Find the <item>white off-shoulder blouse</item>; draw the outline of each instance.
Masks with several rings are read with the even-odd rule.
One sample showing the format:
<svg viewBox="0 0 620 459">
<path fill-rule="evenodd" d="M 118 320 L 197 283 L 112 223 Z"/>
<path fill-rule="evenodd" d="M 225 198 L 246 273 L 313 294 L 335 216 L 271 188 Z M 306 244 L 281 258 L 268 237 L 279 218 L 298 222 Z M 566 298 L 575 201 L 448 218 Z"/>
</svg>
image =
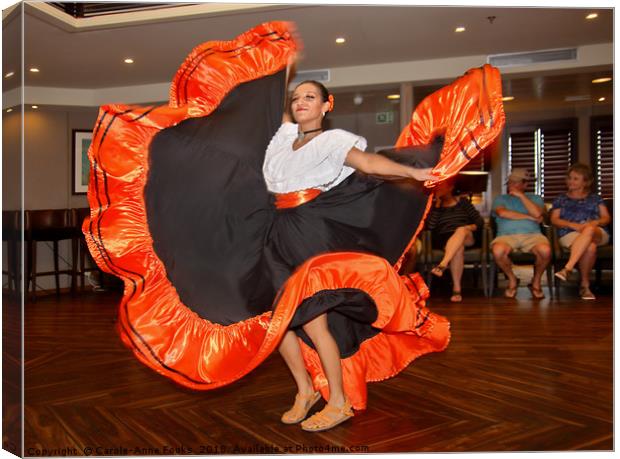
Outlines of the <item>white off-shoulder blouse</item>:
<svg viewBox="0 0 620 459">
<path fill-rule="evenodd" d="M 263 166 L 263 175 L 269 191 L 273 193 L 288 193 L 313 188 L 325 191 L 336 186 L 353 173 L 355 169 L 344 165 L 347 153 L 354 147 L 364 151 L 368 145 L 365 138 L 340 129 L 335 129 L 322 132 L 297 150 L 293 150 L 293 143 L 298 134 L 298 124 L 288 122 L 282 124 L 268 145 Z"/>
</svg>

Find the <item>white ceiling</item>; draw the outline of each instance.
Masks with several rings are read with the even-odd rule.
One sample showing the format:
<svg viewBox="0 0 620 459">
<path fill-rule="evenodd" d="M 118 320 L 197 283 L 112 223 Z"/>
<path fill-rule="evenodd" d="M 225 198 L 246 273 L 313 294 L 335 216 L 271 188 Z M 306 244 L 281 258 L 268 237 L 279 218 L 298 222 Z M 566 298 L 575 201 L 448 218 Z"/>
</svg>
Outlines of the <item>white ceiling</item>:
<svg viewBox="0 0 620 459">
<path fill-rule="evenodd" d="M 221 13 L 174 17 L 176 8 L 167 10 L 163 17 L 148 23 L 109 24 L 102 27 L 74 28 L 26 4 L 24 25 L 25 67 L 37 66 L 41 71 L 37 74 L 26 72 L 25 79 L 26 86 L 74 88 L 95 88 L 129 86 L 170 81 L 179 65 L 194 46 L 209 40 L 228 40 L 259 23 L 272 20 L 295 21 L 305 49 L 298 64 L 299 70 L 347 67 L 358 65 L 421 60 L 571 47 L 613 42 L 613 9 L 482 7 L 348 6 L 282 5 Z M 3 78 L 3 92 L 17 87 L 20 81 L 19 46 L 5 47 L 3 54 L 3 74 L 12 69 L 17 74 L 9 79 Z M 14 11 L 3 20 L 3 39 L 15 42 L 20 35 L 18 14 Z M 610 65 L 603 68 L 572 69 L 569 74 L 612 73 Z M 585 19 L 586 14 L 595 10 L 600 16 L 591 22 Z M 346 45 L 336 45 L 334 41 L 337 36 L 347 37 Z M 123 58 L 131 56 L 136 62 L 130 66 L 123 63 Z M 457 25 L 466 26 L 466 33 L 454 33 Z M 492 22 L 487 19 L 496 16 Z"/>
</svg>

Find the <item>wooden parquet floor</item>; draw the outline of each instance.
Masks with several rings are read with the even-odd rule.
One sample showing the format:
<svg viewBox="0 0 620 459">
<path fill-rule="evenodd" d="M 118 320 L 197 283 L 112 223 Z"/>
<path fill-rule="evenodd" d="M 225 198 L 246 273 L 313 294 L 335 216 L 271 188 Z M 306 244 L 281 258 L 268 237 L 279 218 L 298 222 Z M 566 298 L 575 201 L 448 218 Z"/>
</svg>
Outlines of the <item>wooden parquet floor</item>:
<svg viewBox="0 0 620 459">
<path fill-rule="evenodd" d="M 295 389 L 282 360 L 275 354 L 249 375 L 232 385 L 212 391 L 197 392 L 182 388 L 141 365 L 121 343 L 113 327 L 119 293 L 87 293 L 47 297 L 25 307 L 25 383 L 24 455 L 37 457 L 45 450 L 53 455 L 207 454 L 212 453 L 414 452 L 613 450 L 613 307 L 611 294 L 589 303 L 563 295 L 561 300 L 532 301 L 526 288 L 521 288 L 517 301 L 497 297 L 490 299 L 466 296 L 463 303 L 455 305 L 440 297 L 430 300 L 431 309 L 450 318 L 453 338 L 446 352 L 421 357 L 395 378 L 369 386 L 369 408 L 345 424 L 326 432 L 313 434 L 279 423 L 280 414 L 292 401 Z"/>
</svg>

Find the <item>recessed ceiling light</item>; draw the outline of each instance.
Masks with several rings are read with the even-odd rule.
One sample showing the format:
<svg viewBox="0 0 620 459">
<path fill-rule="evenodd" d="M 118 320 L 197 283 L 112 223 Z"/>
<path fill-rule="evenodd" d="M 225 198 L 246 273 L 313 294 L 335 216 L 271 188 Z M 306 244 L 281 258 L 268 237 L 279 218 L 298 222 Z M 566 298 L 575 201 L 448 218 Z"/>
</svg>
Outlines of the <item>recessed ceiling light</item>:
<svg viewBox="0 0 620 459">
<path fill-rule="evenodd" d="M 392 94 L 387 96 L 387 99 L 392 100 L 396 100 L 400 99 L 400 94 Z"/>
<path fill-rule="evenodd" d="M 12 70 L 10 73 L 9 71 L 6 75 L 5 73 L 5 78 L 9 78 L 14 75 L 14 73 Z"/>
<path fill-rule="evenodd" d="M 128 64 L 130 64 L 134 63 L 134 60 L 131 58 L 128 58 L 124 59 L 124 62 Z"/>
<path fill-rule="evenodd" d="M 596 13 L 591 13 L 586 16 L 586 19 L 594 19 L 598 17 L 598 14 Z"/>
<path fill-rule="evenodd" d="M 610 77 L 601 77 L 603 78 L 599 78 L 592 80 L 592 83 L 596 83 L 595 84 L 599 83 L 603 83 L 611 81 L 613 79 Z"/>
<path fill-rule="evenodd" d="M 32 105 L 33 110 L 34 109 L 38 109 L 39 107 L 36 105 Z"/>
<path fill-rule="evenodd" d="M 34 67 L 32 68 L 30 68 L 30 72 L 37 73 L 39 72 L 39 69 Z"/>
<path fill-rule="evenodd" d="M 342 44 L 346 42 L 346 39 L 342 37 L 339 37 L 335 40 L 337 44 Z"/>
<path fill-rule="evenodd" d="M 466 27 L 460 26 L 456 28 L 455 31 L 456 32 L 458 33 L 463 32 L 467 29 L 464 28 Z"/>
<path fill-rule="evenodd" d="M 600 102 L 602 102 L 606 100 L 606 99 L 605 97 L 601 97 L 597 100 Z"/>
<path fill-rule="evenodd" d="M 503 98 L 502 96 L 502 101 L 510 101 L 514 100 L 514 96 L 504 96 Z"/>
<path fill-rule="evenodd" d="M 14 109 L 10 108 L 5 111 L 8 113 L 9 113 L 13 111 L 13 110 Z"/>
</svg>

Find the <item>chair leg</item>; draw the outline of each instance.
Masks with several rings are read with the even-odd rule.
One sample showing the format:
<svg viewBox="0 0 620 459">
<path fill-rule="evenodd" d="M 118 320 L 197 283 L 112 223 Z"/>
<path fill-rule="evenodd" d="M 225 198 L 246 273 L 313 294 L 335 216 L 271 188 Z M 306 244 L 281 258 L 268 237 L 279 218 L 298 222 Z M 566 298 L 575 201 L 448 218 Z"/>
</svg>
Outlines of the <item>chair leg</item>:
<svg viewBox="0 0 620 459">
<path fill-rule="evenodd" d="M 31 275 L 30 276 L 31 262 L 31 241 L 25 241 L 26 247 L 26 254 L 24 274 L 25 275 L 24 284 L 25 291 L 24 294 L 26 298 L 29 291 L 29 287 Z"/>
<path fill-rule="evenodd" d="M 489 292 L 488 296 L 491 297 L 493 296 L 495 287 L 496 271 L 496 266 L 494 262 L 489 263 L 489 283 L 488 292 Z"/>
<path fill-rule="evenodd" d="M 432 263 L 430 257 L 428 257 L 428 258 L 425 262 L 425 275 L 426 283 L 429 289 L 430 289 L 432 281 L 432 273 L 431 275 Z"/>
<path fill-rule="evenodd" d="M 473 274 L 474 288 L 478 288 L 478 268 L 477 270 L 478 265 L 476 263 L 474 266 Z"/>
<path fill-rule="evenodd" d="M 80 286 L 82 290 L 84 289 L 85 285 L 85 272 L 86 256 L 84 244 L 82 240 L 80 240 L 79 247 L 79 268 Z"/>
<path fill-rule="evenodd" d="M 60 295 L 60 291 L 59 268 L 59 258 L 58 241 L 53 241 L 53 246 L 54 268 L 54 272 L 56 292 L 57 295 Z"/>
<path fill-rule="evenodd" d="M 35 302 L 36 300 L 36 276 L 37 254 L 37 242 L 32 240 L 32 244 L 31 255 L 32 257 L 30 269 L 30 276 L 32 284 L 32 301 Z"/>
<path fill-rule="evenodd" d="M 13 255 L 14 257 L 12 243 L 10 237 L 7 241 L 7 269 L 6 271 L 8 283 L 8 291 L 13 294 L 15 285 L 14 278 L 15 274 L 13 270 Z"/>
<path fill-rule="evenodd" d="M 550 266 L 548 266 L 546 270 L 547 276 L 547 280 L 550 296 L 551 299 L 554 299 L 554 291 L 553 287 L 554 277 Z"/>
<path fill-rule="evenodd" d="M 555 293 L 555 298 L 557 301 L 560 297 L 560 287 L 561 287 L 559 279 L 557 277 L 553 276 L 553 282 Z M 554 271 L 557 272 L 558 270 L 557 266 L 554 266 Z"/>
<path fill-rule="evenodd" d="M 19 295 L 20 287 L 20 282 L 21 278 L 19 270 L 21 266 L 18 261 L 19 255 L 18 255 L 20 247 L 17 242 L 13 241 L 12 254 L 11 260 L 9 261 L 10 265 L 9 269 L 12 271 L 12 276 L 14 287 L 14 292 Z"/>
<path fill-rule="evenodd" d="M 78 251 L 78 241 L 75 237 L 71 239 L 71 252 L 72 256 L 71 273 L 71 293 L 74 294 L 76 293 L 77 285 L 77 273 L 78 265 L 77 267 Z"/>
<path fill-rule="evenodd" d="M 24 276 L 24 293 L 23 291 L 24 298 L 27 302 L 27 297 L 29 289 L 30 271 L 31 260 L 30 257 L 30 245 L 29 241 L 25 240 L 24 242 L 25 246 L 25 258 L 23 262 L 24 264 L 24 268 L 23 272 Z"/>
<path fill-rule="evenodd" d="M 487 266 L 485 262 L 482 262 L 480 266 L 481 270 L 482 284 L 485 297 L 489 298 L 487 283 Z"/>
<path fill-rule="evenodd" d="M 18 277 L 19 279 L 18 272 L 18 250 L 16 241 L 11 241 L 10 253 L 10 257 L 9 264 L 10 264 L 9 269 L 11 273 L 11 277 L 13 282 L 13 291 L 17 293 L 19 290 Z"/>
</svg>

